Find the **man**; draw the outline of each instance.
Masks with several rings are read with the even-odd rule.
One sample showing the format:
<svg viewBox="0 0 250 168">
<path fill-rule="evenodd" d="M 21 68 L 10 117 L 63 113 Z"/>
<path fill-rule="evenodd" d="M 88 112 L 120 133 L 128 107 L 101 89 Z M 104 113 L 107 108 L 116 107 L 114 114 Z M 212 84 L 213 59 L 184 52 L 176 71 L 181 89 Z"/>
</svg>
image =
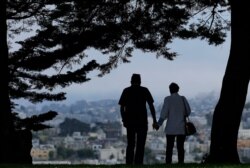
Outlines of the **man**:
<svg viewBox="0 0 250 168">
<path fill-rule="evenodd" d="M 166 146 L 166 163 L 168 164 L 172 163 L 172 156 L 175 139 L 177 140 L 178 162 L 179 163 L 184 163 L 184 144 L 186 136 L 185 133 L 185 123 L 186 117 L 190 115 L 191 111 L 189 104 L 186 98 L 185 97 L 178 94 L 179 88 L 179 86 L 175 83 L 171 83 L 169 86 L 170 94 L 172 95 L 165 97 L 161 112 L 160 117 L 158 121 L 158 127 L 154 125 L 155 129 L 157 129 L 163 124 L 164 120 L 167 120 L 167 123 L 165 129 L 167 145 Z"/>
<path fill-rule="evenodd" d="M 154 100 L 149 90 L 145 87 L 140 86 L 141 82 L 140 74 L 133 74 L 131 78 L 131 86 L 124 89 L 120 98 L 119 102 L 121 115 L 124 127 L 126 127 L 127 133 L 127 139 L 126 160 L 126 164 L 143 164 L 144 151 L 148 129 L 147 108 L 146 104 L 148 104 L 153 118 L 153 125 L 157 125 L 155 113 L 155 109 L 153 104 Z"/>
</svg>

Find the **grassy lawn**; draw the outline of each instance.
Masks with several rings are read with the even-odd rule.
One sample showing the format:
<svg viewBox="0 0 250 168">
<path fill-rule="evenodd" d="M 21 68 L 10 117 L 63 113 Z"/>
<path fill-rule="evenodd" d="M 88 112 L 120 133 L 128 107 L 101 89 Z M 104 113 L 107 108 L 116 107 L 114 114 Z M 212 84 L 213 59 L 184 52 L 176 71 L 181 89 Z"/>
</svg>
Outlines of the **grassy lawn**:
<svg viewBox="0 0 250 168">
<path fill-rule="evenodd" d="M 0 165 L 0 168 L 132 168 L 130 167 L 137 168 L 250 168 L 250 164 L 240 164 L 236 165 L 228 164 L 185 164 L 181 165 L 177 164 L 165 165 L 166 164 L 150 165 L 135 166 L 119 165 L 86 165 L 82 164 L 84 165 Z"/>
</svg>

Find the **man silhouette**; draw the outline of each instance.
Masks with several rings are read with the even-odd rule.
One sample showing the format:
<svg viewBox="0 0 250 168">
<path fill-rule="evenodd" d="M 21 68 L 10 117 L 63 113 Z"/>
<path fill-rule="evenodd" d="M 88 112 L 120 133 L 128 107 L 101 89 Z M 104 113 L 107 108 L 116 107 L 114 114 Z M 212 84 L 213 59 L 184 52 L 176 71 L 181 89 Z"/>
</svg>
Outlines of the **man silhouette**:
<svg viewBox="0 0 250 168">
<path fill-rule="evenodd" d="M 155 109 L 153 104 L 154 100 L 149 90 L 145 87 L 140 86 L 141 82 L 140 74 L 133 74 L 131 78 L 131 86 L 124 89 L 121 95 L 119 102 L 121 115 L 124 127 L 126 127 L 127 133 L 127 137 L 126 160 L 126 164 L 143 164 L 144 151 L 146 140 L 148 128 L 147 109 L 146 103 L 148 104 L 153 118 L 153 125 L 157 125 L 155 113 Z"/>
</svg>

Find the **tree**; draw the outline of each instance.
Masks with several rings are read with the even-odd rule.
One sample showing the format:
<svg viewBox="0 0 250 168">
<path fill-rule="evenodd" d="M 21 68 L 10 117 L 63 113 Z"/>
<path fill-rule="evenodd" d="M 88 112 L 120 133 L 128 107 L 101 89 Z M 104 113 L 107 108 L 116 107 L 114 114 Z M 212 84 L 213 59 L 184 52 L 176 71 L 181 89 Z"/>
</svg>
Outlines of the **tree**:
<svg viewBox="0 0 250 168">
<path fill-rule="evenodd" d="M 161 1 L 155 5 L 151 2 L 137 1 L 124 1 L 120 2 L 111 0 L 92 1 L 67 0 L 62 2 L 50 0 L 21 1 L 19 0 L 4 0 L 0 2 L 1 9 L 0 28 L 0 39 L 1 37 L 0 49 L 1 55 L 0 60 L 3 65 L 0 70 L 4 78 L 0 90 L 2 97 L 0 118 L 1 128 L 0 132 L 3 136 L 0 142 L 1 146 L 0 159 L 0 163 L 12 163 L 12 144 L 9 143 L 14 130 L 13 121 L 11 116 L 13 100 L 21 98 L 27 99 L 33 102 L 37 102 L 45 100 L 61 100 L 65 99 L 65 92 L 56 93 L 52 91 L 59 87 L 63 88 L 73 83 L 82 83 L 88 81 L 87 73 L 95 69 L 101 70 L 100 77 L 112 69 L 117 66 L 119 62 L 128 62 L 134 48 L 138 48 L 144 51 L 150 51 L 157 52 L 158 56 L 163 56 L 172 60 L 176 53 L 170 53 L 168 48 L 165 45 L 174 37 L 182 37 L 187 38 L 196 33 L 186 30 L 182 25 L 189 19 L 189 15 L 190 1 L 185 1 L 176 3 L 171 1 L 166 4 Z M 86 59 L 86 49 L 93 48 L 98 50 L 108 57 L 108 61 L 101 65 L 94 60 L 90 60 L 84 64 L 82 59 Z M 31 33 L 34 28 L 36 29 L 35 35 L 19 42 L 13 43 L 11 39 L 23 33 Z M 179 19 L 168 19 L 169 14 L 179 16 Z M 19 44 L 19 49 L 11 50 L 14 44 Z M 169 7 L 161 9 L 162 4 Z M 173 34 L 173 30 L 179 31 Z M 76 68 L 75 64 L 81 64 Z M 49 76 L 48 70 L 52 71 Z"/>
<path fill-rule="evenodd" d="M 11 119 L 11 112 L 9 95 L 8 88 L 9 79 L 8 62 L 8 54 L 7 37 L 6 8 L 6 0 L 4 0 L 0 2 L 0 16 L 1 14 L 0 21 L 0 27 L 1 25 L 0 32 L 0 50 L 1 54 L 0 61 L 2 64 L 0 70 L 1 76 L 5 78 L 2 78 L 2 84 L 0 88 L 1 96 L 2 98 L 0 106 L 1 106 L 0 126 L 0 130 L 2 137 L 0 141 L 0 147 L 4 152 L 2 153 L 1 151 L 0 156 L 0 160 L 4 162 L 9 162 L 9 158 L 10 154 L 8 152 L 8 148 L 11 147 L 7 145 L 9 140 L 11 136 L 11 131 L 13 130 L 13 126 L 12 126 L 10 121 Z"/>
<path fill-rule="evenodd" d="M 12 101 L 14 97 L 13 91 L 18 85 L 20 91 L 28 87 L 20 82 L 19 82 L 18 78 L 13 79 L 13 74 L 15 74 L 15 65 L 11 64 L 12 52 L 11 53 L 12 45 L 10 39 L 14 36 L 24 32 L 29 32 L 29 27 L 35 24 L 35 16 L 40 17 L 50 11 L 43 8 L 49 4 L 47 0 L 25 1 L 18 1 L 20 0 L 12 1 L 8 0 L 4 0 L 0 2 L 1 9 L 0 26 L 0 37 L 1 41 L 0 44 L 0 48 L 1 58 L 0 56 L 1 67 L 0 71 L 2 76 L 2 84 L 0 90 L 2 98 L 0 104 L 1 108 L 0 119 L 0 132 L 2 136 L 0 143 L 0 163 L 31 163 L 31 158 L 25 159 L 21 156 L 20 152 L 29 153 L 30 146 L 31 142 L 31 134 L 29 128 L 25 128 L 24 130 L 18 130 L 18 127 L 15 126 L 15 122 L 16 116 L 12 114 L 14 105 Z M 31 124 L 30 120 L 26 119 L 27 124 Z M 20 98 L 20 93 L 23 93 L 17 91 L 16 93 Z M 28 94 L 32 95 L 34 93 L 30 92 Z M 19 142 L 16 141 L 20 138 Z M 15 83 L 15 85 L 11 84 Z"/>
<path fill-rule="evenodd" d="M 57 114 L 57 113 L 53 111 L 49 111 L 49 112 L 42 114 L 38 115 L 34 115 L 34 116 L 21 119 L 17 116 L 17 113 L 13 113 L 14 117 L 14 128 L 15 128 L 12 134 L 11 133 L 11 138 L 8 143 L 12 145 L 14 147 L 7 149 L 12 152 L 11 159 L 11 163 L 26 164 L 31 164 L 32 162 L 32 158 L 30 154 L 32 146 L 32 135 L 31 131 L 37 131 L 42 130 L 47 128 L 51 128 L 50 126 L 43 123 L 44 122 L 48 120 L 52 120 Z"/>
<path fill-rule="evenodd" d="M 84 123 L 76 119 L 65 118 L 64 122 L 62 122 L 59 126 L 59 127 L 61 131 L 60 130 L 60 135 L 63 136 L 72 135 L 73 132 L 83 132 L 88 133 L 90 129 L 90 125 L 86 123 Z"/>
<path fill-rule="evenodd" d="M 237 145 L 238 131 L 244 106 L 246 99 L 250 76 L 249 55 L 247 50 L 248 46 L 248 42 L 242 42 L 242 39 L 250 37 L 248 25 L 246 23 L 248 8 L 243 0 L 233 1 L 235 0 L 230 0 L 231 14 L 231 47 L 228 61 L 225 73 L 223 79 L 220 97 L 218 102 L 214 111 L 212 127 L 211 134 L 211 139 L 210 154 L 208 158 L 208 162 L 212 162 L 219 163 L 217 162 L 228 163 L 240 163 L 240 162 L 237 150 Z"/>
<path fill-rule="evenodd" d="M 96 159 L 97 157 L 97 155 L 95 151 L 91 149 L 81 149 L 76 151 L 78 158 L 84 159 L 88 158 L 92 159 Z"/>
<path fill-rule="evenodd" d="M 77 153 L 72 149 L 70 149 L 60 146 L 57 148 L 57 157 L 59 157 L 61 159 L 67 159 L 75 155 Z"/>
</svg>

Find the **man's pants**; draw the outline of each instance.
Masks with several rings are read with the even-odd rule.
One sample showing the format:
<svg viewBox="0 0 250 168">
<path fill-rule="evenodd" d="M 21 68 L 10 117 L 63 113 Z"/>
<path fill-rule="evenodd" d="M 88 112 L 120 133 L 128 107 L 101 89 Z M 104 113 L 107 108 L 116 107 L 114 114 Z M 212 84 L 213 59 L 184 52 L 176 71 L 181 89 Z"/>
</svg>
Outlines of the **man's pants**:
<svg viewBox="0 0 250 168">
<path fill-rule="evenodd" d="M 144 150 L 146 141 L 147 133 L 147 127 L 143 127 L 137 128 L 130 126 L 128 127 L 127 128 L 127 141 L 126 158 L 126 164 L 143 164 Z"/>
<path fill-rule="evenodd" d="M 166 135 L 166 144 L 167 142 L 166 151 L 166 162 L 167 164 L 172 163 L 172 158 L 173 150 L 175 139 L 176 137 L 177 139 L 177 145 L 178 159 L 178 163 L 184 163 L 184 144 L 186 136 L 187 135 Z"/>
</svg>

